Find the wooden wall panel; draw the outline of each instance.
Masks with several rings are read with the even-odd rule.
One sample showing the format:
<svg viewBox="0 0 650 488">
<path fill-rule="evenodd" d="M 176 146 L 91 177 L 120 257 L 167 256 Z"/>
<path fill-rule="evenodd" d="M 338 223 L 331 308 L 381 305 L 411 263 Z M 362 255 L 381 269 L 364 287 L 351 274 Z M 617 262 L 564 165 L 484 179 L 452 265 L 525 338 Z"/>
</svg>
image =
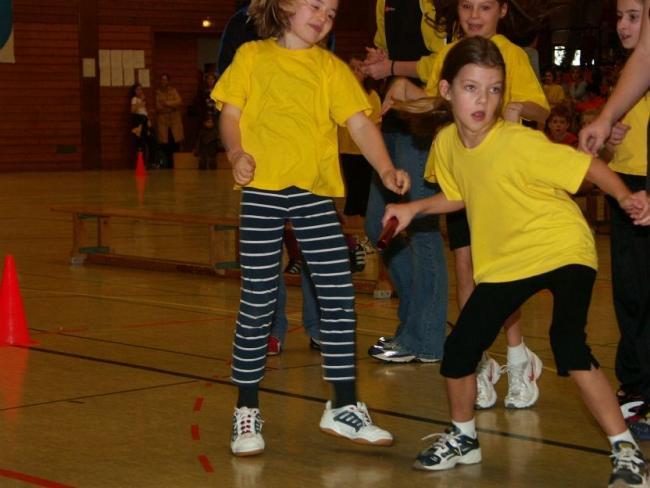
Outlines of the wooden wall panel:
<svg viewBox="0 0 650 488">
<path fill-rule="evenodd" d="M 101 145 L 102 167 L 107 169 L 124 168 L 135 165 L 135 145 L 130 129 L 130 87 L 100 87 L 101 126 Z M 151 71 L 153 63 L 152 52 L 153 39 L 150 27 L 146 26 L 111 26 L 101 25 L 99 35 L 99 43 L 100 49 L 143 50 L 145 55 L 145 67 Z M 152 88 L 146 88 L 145 92 L 148 108 L 151 112 L 154 107 L 154 97 Z"/>
<path fill-rule="evenodd" d="M 154 31 L 165 32 L 207 32 L 201 27 L 202 20 L 208 17 L 214 22 L 211 32 L 215 33 L 220 31 L 234 10 L 235 2 L 231 0 L 99 0 L 99 6 L 100 24 L 133 25 L 149 25 Z"/>
<path fill-rule="evenodd" d="M 77 25 L 59 24 L 22 23 L 15 21 L 14 26 L 16 64 L 0 64 L 0 106 L 2 110 L 0 121 L 0 171 L 66 169 L 80 169 L 80 130 L 79 65 Z M 21 1 L 16 1 L 16 9 L 20 12 Z M 50 6 L 66 2 L 45 2 Z"/>
<path fill-rule="evenodd" d="M 0 119 L 0 171 L 57 169 L 62 170 L 81 169 L 81 133 L 79 27 L 79 0 L 13 0 L 16 64 L 0 64 L 0 105 L 3 115 Z M 196 38 L 218 36 L 235 7 L 235 0 L 97 0 L 100 49 L 123 49 L 144 50 L 146 66 L 151 72 L 152 88 L 145 90 L 151 115 L 155 116 L 154 90 L 160 73 L 169 72 L 184 101 L 186 149 L 191 149 L 198 119 L 187 116 L 187 106 L 194 102 L 200 82 L 196 64 Z M 125 168 L 134 165 L 134 145 L 130 134 L 129 87 L 101 87 L 100 92 L 101 168 Z M 363 54 L 374 33 L 374 0 L 342 0 L 336 26 L 338 55 L 344 59 Z M 201 21 L 207 16 L 213 21 L 213 27 L 206 30 L 201 27 Z"/>
<path fill-rule="evenodd" d="M 170 85 L 177 89 L 183 102 L 182 110 L 185 139 L 182 145 L 182 150 L 190 150 L 194 147 L 195 137 L 199 128 L 199 122 L 197 116 L 188 116 L 188 107 L 194 104 L 202 79 L 202 75 L 197 66 L 197 46 L 196 37 L 191 35 L 167 34 L 156 34 L 155 39 L 155 46 L 154 61 L 155 67 L 153 81 L 154 87 L 158 85 L 158 80 L 162 73 L 167 73 L 170 77 Z M 152 98 L 152 107 L 154 107 L 155 100 Z"/>
</svg>

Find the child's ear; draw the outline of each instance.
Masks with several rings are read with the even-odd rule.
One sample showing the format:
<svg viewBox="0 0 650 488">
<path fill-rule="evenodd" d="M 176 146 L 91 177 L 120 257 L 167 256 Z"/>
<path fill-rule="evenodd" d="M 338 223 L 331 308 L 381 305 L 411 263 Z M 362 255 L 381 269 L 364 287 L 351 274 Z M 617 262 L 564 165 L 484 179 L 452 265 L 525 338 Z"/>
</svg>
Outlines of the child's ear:
<svg viewBox="0 0 650 488">
<path fill-rule="evenodd" d="M 445 100 L 450 101 L 450 84 L 445 80 L 441 80 L 439 83 L 438 87 L 440 95 L 445 99 Z"/>
</svg>

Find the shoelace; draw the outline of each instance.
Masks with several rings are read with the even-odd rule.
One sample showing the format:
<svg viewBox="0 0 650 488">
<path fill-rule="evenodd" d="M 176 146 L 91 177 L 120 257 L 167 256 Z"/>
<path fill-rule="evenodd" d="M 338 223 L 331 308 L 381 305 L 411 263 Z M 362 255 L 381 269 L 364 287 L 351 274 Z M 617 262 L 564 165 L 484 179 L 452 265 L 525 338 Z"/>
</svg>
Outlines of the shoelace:
<svg viewBox="0 0 650 488">
<path fill-rule="evenodd" d="M 368 411 L 364 404 L 360 404 L 360 406 L 358 406 L 354 407 L 355 411 L 359 412 L 361 415 L 363 419 L 364 426 L 368 425 L 372 425 L 372 421 Z"/>
<path fill-rule="evenodd" d="M 260 423 L 259 424 L 259 430 L 261 430 L 261 426 L 264 422 L 260 415 L 250 411 L 238 413 L 236 422 L 238 435 L 255 434 L 259 433 L 258 430 L 254 427 L 256 422 Z"/>
<path fill-rule="evenodd" d="M 504 365 L 500 368 L 502 373 L 507 372 L 508 376 L 509 388 L 509 392 L 514 395 L 519 395 L 524 388 L 525 384 L 524 380 L 526 367 L 528 366 L 528 363 L 525 363 L 519 366 L 509 365 Z"/>
<path fill-rule="evenodd" d="M 640 470 L 639 465 L 643 465 L 643 460 L 637 456 L 637 451 L 633 448 L 623 447 L 617 452 L 612 453 L 610 457 L 614 466 L 616 471 L 626 469 L 636 474 L 640 474 Z"/>
<path fill-rule="evenodd" d="M 421 439 L 423 441 L 437 437 L 437 439 L 431 446 L 432 449 L 437 450 L 441 449 L 446 450 L 448 444 L 455 448 L 459 446 L 455 433 L 443 432 L 445 433 L 433 433 L 426 436 Z"/>
</svg>

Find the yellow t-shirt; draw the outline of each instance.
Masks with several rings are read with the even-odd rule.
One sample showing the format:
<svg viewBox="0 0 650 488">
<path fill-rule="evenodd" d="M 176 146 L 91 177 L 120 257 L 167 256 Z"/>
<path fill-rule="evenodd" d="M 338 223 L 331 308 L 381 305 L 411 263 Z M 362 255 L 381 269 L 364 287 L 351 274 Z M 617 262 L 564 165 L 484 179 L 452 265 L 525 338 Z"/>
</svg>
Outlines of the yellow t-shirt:
<svg viewBox="0 0 650 488">
<path fill-rule="evenodd" d="M 362 154 L 360 150 L 352 139 L 347 127 L 339 127 L 338 132 L 338 136 L 339 152 L 343 154 L 349 154 L 360 155 Z M 376 91 L 372 90 L 367 95 L 372 108 L 372 112 L 369 117 L 374 124 L 378 125 L 381 121 L 381 100 Z"/>
<path fill-rule="evenodd" d="M 220 78 L 211 95 L 220 110 L 225 103 L 241 108 L 240 130 L 243 149 L 254 158 L 256 165 L 254 178 L 247 186 L 268 190 L 278 190 L 295 186 L 321 196 L 339 197 L 345 195 L 338 157 L 337 125 L 344 125 L 351 116 L 359 112 L 370 114 L 371 108 L 366 94 L 347 65 L 330 52 L 317 46 L 306 49 L 292 50 L 279 46 L 274 38 L 246 43 L 239 48 L 232 63 Z"/>
<path fill-rule="evenodd" d="M 433 26 L 433 20 L 435 17 L 435 9 L 431 0 L 419 0 L 420 8 L 423 13 L 420 25 L 421 34 L 426 47 L 434 56 L 445 44 L 445 34 L 435 30 Z M 385 0 L 377 0 L 376 5 L 376 18 L 377 30 L 375 34 L 374 41 L 375 46 L 386 51 L 387 51 L 387 44 L 385 34 Z"/>
<path fill-rule="evenodd" d="M 626 115 L 621 122 L 630 126 L 629 132 L 628 130 L 623 141 L 616 149 L 614 156 L 610 164 L 610 168 L 614 171 L 625 174 L 640 176 L 646 176 L 647 170 L 647 126 L 650 115 L 650 95 L 646 94 Z"/>
<path fill-rule="evenodd" d="M 563 89 L 561 85 L 555 84 L 548 85 L 543 85 L 543 90 L 547 98 L 548 102 L 551 106 L 557 105 L 565 100 L 566 96 Z"/>
<path fill-rule="evenodd" d="M 425 169 L 425 178 L 429 179 L 434 170 L 443 192 L 448 200 L 461 200 L 465 202 L 472 239 L 472 256 L 475 282 L 507 282 L 534 276 L 571 264 L 581 264 L 597 270 L 597 258 L 593 236 L 579 208 L 568 194 L 577 191 L 590 165 L 591 157 L 568 146 L 550 142 L 542 132 L 500 119 L 477 147 L 467 149 L 460 140 L 455 124 L 445 127 L 436 138 Z"/>
<path fill-rule="evenodd" d="M 521 102 L 533 102 L 550 111 L 548 102 L 525 51 L 501 35 L 496 35 L 489 39 L 496 44 L 504 59 L 506 68 L 505 90 L 503 94 L 503 109 L 510 101 Z M 430 64 L 426 73 L 422 72 L 422 62 L 418 63 L 418 72 L 423 80 L 427 82 L 426 91 L 429 96 L 437 96 L 440 76 L 445 58 L 449 51 L 458 41 L 445 46 L 437 56 L 429 57 Z"/>
</svg>

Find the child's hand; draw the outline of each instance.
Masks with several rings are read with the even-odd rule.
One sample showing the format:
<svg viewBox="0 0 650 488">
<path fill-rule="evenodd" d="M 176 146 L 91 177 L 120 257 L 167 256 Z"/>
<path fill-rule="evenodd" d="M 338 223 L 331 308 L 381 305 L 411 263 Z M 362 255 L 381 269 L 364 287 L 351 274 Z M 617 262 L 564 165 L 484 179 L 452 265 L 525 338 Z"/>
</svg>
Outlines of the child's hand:
<svg viewBox="0 0 650 488">
<path fill-rule="evenodd" d="M 395 193 L 402 195 L 406 194 L 410 188 L 410 177 L 405 171 L 391 168 L 380 175 L 383 185 L 388 189 Z"/>
<path fill-rule="evenodd" d="M 381 49 L 373 48 L 366 47 L 366 57 L 364 61 L 364 64 L 368 65 L 376 63 L 388 59 L 387 51 Z"/>
<path fill-rule="evenodd" d="M 398 225 L 393 235 L 396 235 L 407 227 L 415 216 L 415 214 L 410 204 L 406 203 L 407 204 L 389 204 L 386 206 L 384 215 L 382 219 L 382 226 L 386 226 L 387 222 L 393 217 L 397 218 L 398 222 Z"/>
<path fill-rule="evenodd" d="M 384 100 L 382 104 L 382 115 L 388 112 L 393 106 L 395 102 L 403 102 L 407 101 L 407 97 L 406 92 L 408 81 L 406 78 L 401 77 L 395 79 L 390 85 L 384 96 Z"/>
<path fill-rule="evenodd" d="M 524 104 L 517 102 L 509 102 L 506 107 L 503 116 L 504 119 L 508 121 L 518 123 L 521 118 L 521 114 L 524 108 Z"/>
<path fill-rule="evenodd" d="M 644 190 L 625 197 L 618 202 L 621 208 L 625 210 L 633 221 L 635 225 L 647 226 L 650 225 L 650 201 L 646 192 Z"/>
<path fill-rule="evenodd" d="M 237 184 L 242 186 L 248 184 L 253 178 L 256 166 L 254 160 L 251 155 L 247 154 L 242 150 L 229 158 L 233 167 L 233 173 L 235 181 Z"/>
<path fill-rule="evenodd" d="M 622 123 L 618 121 L 612 128 L 611 134 L 609 138 L 606 143 L 613 146 L 619 145 L 623 140 L 626 134 L 630 130 L 630 126 Z"/>
</svg>

